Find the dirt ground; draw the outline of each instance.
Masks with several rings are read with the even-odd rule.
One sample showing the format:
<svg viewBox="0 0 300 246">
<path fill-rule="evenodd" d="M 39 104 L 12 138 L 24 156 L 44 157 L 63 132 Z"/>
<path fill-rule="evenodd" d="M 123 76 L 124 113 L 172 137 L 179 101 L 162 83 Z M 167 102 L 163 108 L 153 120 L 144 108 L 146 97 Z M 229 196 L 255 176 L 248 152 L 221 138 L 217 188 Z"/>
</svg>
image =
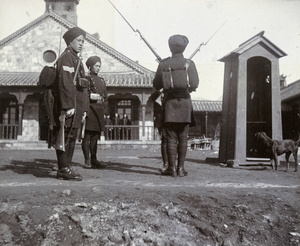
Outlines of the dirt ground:
<svg viewBox="0 0 300 246">
<path fill-rule="evenodd" d="M 90 170 L 82 168 L 83 158 L 81 150 L 77 149 L 74 156 L 74 169 L 83 175 L 82 182 L 74 182 L 57 180 L 55 154 L 54 150 L 8 150 L 0 149 L 0 192 L 1 196 L 0 211 L 0 245 L 36 246 L 69 245 L 128 245 L 132 246 L 153 245 L 226 246 L 247 245 L 255 246 L 270 245 L 275 246 L 300 245 L 300 218 L 299 214 L 300 202 L 300 171 L 294 173 L 294 164 L 289 172 L 284 172 L 285 166 L 283 162 L 280 166 L 280 171 L 272 172 L 270 167 L 244 167 L 228 168 L 216 163 L 207 163 L 206 158 L 216 158 L 218 152 L 194 150 L 188 151 L 186 165 L 188 176 L 180 178 L 165 177 L 160 175 L 161 160 L 159 150 L 98 150 L 98 159 L 108 164 L 106 169 Z"/>
</svg>

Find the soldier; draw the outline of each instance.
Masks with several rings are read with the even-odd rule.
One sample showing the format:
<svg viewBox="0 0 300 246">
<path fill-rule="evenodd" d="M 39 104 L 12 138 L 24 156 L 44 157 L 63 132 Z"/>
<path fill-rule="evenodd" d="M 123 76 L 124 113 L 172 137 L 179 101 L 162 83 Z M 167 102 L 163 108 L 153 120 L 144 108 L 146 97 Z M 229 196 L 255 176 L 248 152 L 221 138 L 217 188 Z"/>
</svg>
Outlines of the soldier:
<svg viewBox="0 0 300 246">
<path fill-rule="evenodd" d="M 79 174 L 74 172 L 71 167 L 72 158 L 74 152 L 78 129 L 80 128 L 82 122 L 86 116 L 86 112 L 88 111 L 88 107 L 87 103 L 88 95 L 87 89 L 88 81 L 84 79 L 85 75 L 84 67 L 78 54 L 82 50 L 86 35 L 85 31 L 77 27 L 74 27 L 66 32 L 63 37 L 67 45 L 65 50 L 57 60 L 58 82 L 58 106 L 60 114 L 55 116 L 56 122 L 64 120 L 64 134 L 60 134 L 59 129 L 56 129 L 56 138 L 64 141 L 64 146 L 61 144 L 62 149 L 56 149 L 58 164 L 57 179 L 82 181 L 82 176 Z"/>
<path fill-rule="evenodd" d="M 167 145 L 166 132 L 165 128 L 162 126 L 164 126 L 163 117 L 163 97 L 162 92 L 158 91 L 156 91 L 150 95 L 152 96 L 150 97 L 154 104 L 154 127 L 157 128 L 159 134 L 161 138 L 161 152 L 163 164 L 162 168 L 160 170 L 162 173 L 166 171 L 168 167 Z M 161 100 L 160 102 L 156 101 L 160 99 Z"/>
<path fill-rule="evenodd" d="M 89 99 L 90 105 L 88 114 L 86 120 L 85 132 L 84 137 L 82 141 L 82 148 L 85 160 L 85 168 L 104 168 L 106 165 L 102 163 L 97 160 L 97 142 L 101 135 L 101 132 L 104 132 L 105 128 L 104 114 L 107 114 L 107 93 L 106 84 L 103 78 L 98 76 L 101 66 L 101 61 L 100 57 L 96 56 L 90 56 L 86 62 L 86 66 L 87 66 L 89 70 L 88 79 L 90 83 L 89 92 L 90 97 Z"/>
<path fill-rule="evenodd" d="M 169 46 L 172 56 L 161 61 L 157 69 L 153 83 L 154 88 L 157 90 L 163 89 L 164 97 L 164 127 L 166 131 L 167 144 L 168 164 L 167 170 L 163 171 L 161 175 L 169 175 L 173 177 L 177 176 L 182 177 L 186 175 L 184 168 L 184 163 L 187 150 L 187 140 L 189 128 L 189 125 L 193 123 L 193 113 L 192 102 L 189 94 L 198 87 L 199 82 L 197 70 L 194 62 L 188 59 L 184 58 L 183 53 L 188 43 L 188 38 L 182 35 L 174 35 L 169 38 Z M 178 154 L 178 164 L 176 169 L 176 160 Z"/>
</svg>

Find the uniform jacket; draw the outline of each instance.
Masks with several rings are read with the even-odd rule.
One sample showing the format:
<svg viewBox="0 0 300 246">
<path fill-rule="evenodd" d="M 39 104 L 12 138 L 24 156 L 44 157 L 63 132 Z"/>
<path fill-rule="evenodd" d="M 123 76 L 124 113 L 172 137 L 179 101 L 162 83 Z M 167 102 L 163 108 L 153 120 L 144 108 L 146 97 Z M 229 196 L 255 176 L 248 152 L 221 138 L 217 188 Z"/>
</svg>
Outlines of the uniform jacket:
<svg viewBox="0 0 300 246">
<path fill-rule="evenodd" d="M 165 98 L 164 99 L 164 123 L 193 123 L 193 111 L 192 102 L 190 98 L 190 93 L 196 90 L 199 84 L 198 72 L 195 65 L 193 61 L 189 60 L 188 74 L 189 80 L 189 87 L 187 87 L 187 79 L 178 80 L 176 77 L 173 77 L 174 83 L 174 89 L 172 90 L 164 91 Z M 180 70 L 184 70 L 184 66 L 188 60 L 184 58 L 182 54 L 173 54 L 173 56 L 165 59 L 161 61 L 158 67 L 153 81 L 153 85 L 156 90 L 159 90 L 163 88 L 163 77 L 162 72 L 167 71 L 170 66 L 172 71 Z"/>
<path fill-rule="evenodd" d="M 70 117 L 66 119 L 65 124 L 67 127 L 80 128 L 82 119 L 83 113 L 88 111 L 88 88 L 83 88 L 78 86 L 78 77 L 85 78 L 85 73 L 83 65 L 80 59 L 76 53 L 69 47 L 65 49 L 65 50 L 57 60 L 57 68 L 59 77 L 58 82 L 58 86 L 59 108 L 62 110 L 66 110 L 70 109 L 75 108 L 75 116 Z M 76 69 L 78 62 L 80 63 L 78 74 L 75 84 L 73 82 L 74 77 Z M 57 120 L 59 116 L 58 114 Z"/>
<path fill-rule="evenodd" d="M 91 100 L 90 98 L 90 105 L 88 114 L 86 120 L 86 130 L 95 131 L 104 131 L 105 127 L 104 113 L 105 114 L 107 114 L 108 109 L 107 100 L 108 98 L 106 84 L 103 78 L 99 77 L 95 74 L 88 74 L 90 75 L 86 78 L 89 80 L 90 84 L 89 94 L 92 93 L 96 93 L 100 95 L 103 99 L 101 100 Z"/>
</svg>

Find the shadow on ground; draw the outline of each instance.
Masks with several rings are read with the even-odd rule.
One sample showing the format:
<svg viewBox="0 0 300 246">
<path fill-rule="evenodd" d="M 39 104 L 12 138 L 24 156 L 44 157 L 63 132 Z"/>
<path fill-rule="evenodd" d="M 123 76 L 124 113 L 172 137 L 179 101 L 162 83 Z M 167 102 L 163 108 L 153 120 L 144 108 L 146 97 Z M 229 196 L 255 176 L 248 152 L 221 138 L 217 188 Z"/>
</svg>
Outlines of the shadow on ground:
<svg viewBox="0 0 300 246">
<path fill-rule="evenodd" d="M 56 178 L 57 164 L 56 160 L 42 159 L 35 159 L 32 161 L 28 161 L 12 160 L 9 165 L 5 165 L 0 168 L 0 171 L 10 170 L 18 174 L 29 174 L 39 178 Z M 138 165 L 128 164 L 117 162 L 102 162 L 108 165 L 103 170 L 109 170 L 127 173 L 131 173 L 151 175 L 160 175 L 159 168 L 151 167 L 144 165 Z M 72 166 L 83 167 L 82 164 L 72 162 Z"/>
<path fill-rule="evenodd" d="M 107 162 L 107 167 L 106 167 L 103 169 L 129 173 L 145 174 L 148 175 L 160 175 L 159 168 L 151 167 L 143 165 L 138 165 L 128 164 L 116 162 Z M 153 170 L 151 171 L 146 171 L 148 170 Z"/>
</svg>

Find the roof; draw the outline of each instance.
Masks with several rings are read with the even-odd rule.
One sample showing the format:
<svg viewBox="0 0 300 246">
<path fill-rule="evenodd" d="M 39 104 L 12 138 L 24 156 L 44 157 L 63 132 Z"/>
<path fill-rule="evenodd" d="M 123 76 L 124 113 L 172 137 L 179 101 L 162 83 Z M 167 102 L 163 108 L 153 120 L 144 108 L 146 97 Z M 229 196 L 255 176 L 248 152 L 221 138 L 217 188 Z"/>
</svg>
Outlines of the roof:
<svg viewBox="0 0 300 246">
<path fill-rule="evenodd" d="M 226 59 L 227 58 L 234 55 L 239 55 L 250 49 L 252 47 L 256 45 L 256 44 L 260 44 L 264 47 L 270 51 L 276 56 L 279 58 L 287 55 L 285 52 L 278 48 L 278 47 L 265 37 L 262 35 L 264 35 L 264 31 L 262 31 L 249 39 L 243 43 L 239 45 L 239 47 L 234 50 L 220 59 L 218 60 L 224 62 Z"/>
<path fill-rule="evenodd" d="M 284 102 L 296 98 L 294 97 L 299 97 L 300 99 L 300 79 L 296 81 L 288 85 L 288 86 L 281 90 L 281 101 Z"/>
<path fill-rule="evenodd" d="M 192 100 L 193 107 L 194 111 L 199 112 L 222 112 L 222 101 L 218 101 L 200 100 Z"/>
<path fill-rule="evenodd" d="M 103 77 L 106 82 L 107 86 L 118 87 L 128 87 L 151 88 L 153 87 L 152 83 L 154 76 L 153 74 L 141 74 L 129 73 L 123 74 L 125 73 L 115 74 L 101 74 L 100 72 L 100 76 Z M 39 78 L 40 73 L 36 72 L 0 72 L 0 86 L 36 86 Z"/>
<path fill-rule="evenodd" d="M 154 72 L 142 66 L 136 62 L 130 59 L 92 35 L 87 33 L 86 37 L 86 41 L 91 43 L 101 50 L 132 69 L 136 72 L 142 74 L 150 74 Z M 46 19 L 50 18 L 57 22 L 66 28 L 70 29 L 75 26 L 75 25 L 65 19 L 54 12 L 50 11 L 52 12 L 47 12 L 42 15 L 20 29 L 0 41 L 0 48 L 6 45 L 10 42 L 16 39 L 35 27 L 40 23 Z"/>
</svg>

